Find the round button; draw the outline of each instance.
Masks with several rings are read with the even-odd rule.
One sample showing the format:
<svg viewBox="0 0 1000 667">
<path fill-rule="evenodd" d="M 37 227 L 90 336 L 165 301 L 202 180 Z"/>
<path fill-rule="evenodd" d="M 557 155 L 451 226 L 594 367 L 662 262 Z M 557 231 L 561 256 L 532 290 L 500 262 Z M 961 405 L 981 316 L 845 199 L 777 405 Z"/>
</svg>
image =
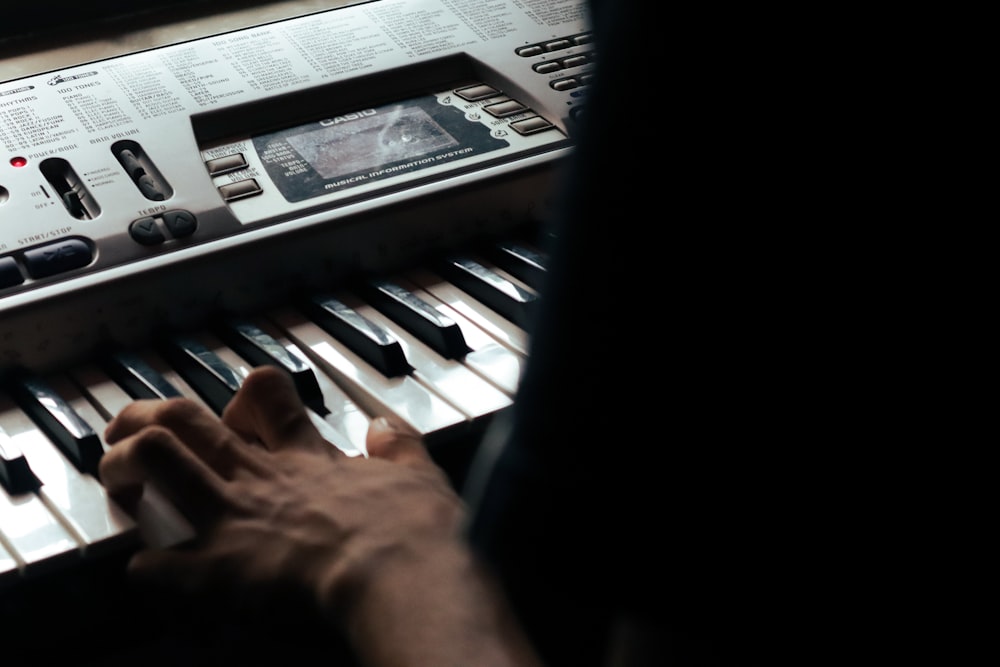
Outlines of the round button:
<svg viewBox="0 0 1000 667">
<path fill-rule="evenodd" d="M 132 222 L 129 228 L 129 235 L 138 243 L 149 246 L 165 242 L 165 237 L 158 227 L 153 217 L 143 217 Z"/>
<path fill-rule="evenodd" d="M 190 236 L 196 230 L 197 224 L 195 216 L 191 213 L 185 210 L 172 210 L 163 213 L 162 217 L 165 225 L 170 233 L 176 238 Z"/>
</svg>

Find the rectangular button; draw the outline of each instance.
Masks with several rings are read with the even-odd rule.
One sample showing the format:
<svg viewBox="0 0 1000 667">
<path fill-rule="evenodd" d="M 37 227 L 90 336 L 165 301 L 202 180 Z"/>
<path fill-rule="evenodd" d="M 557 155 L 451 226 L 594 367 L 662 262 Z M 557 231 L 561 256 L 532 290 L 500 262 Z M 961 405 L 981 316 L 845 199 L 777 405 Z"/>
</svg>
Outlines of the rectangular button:
<svg viewBox="0 0 1000 667">
<path fill-rule="evenodd" d="M 234 154 L 209 160 L 205 163 L 210 175 L 214 176 L 223 174 L 238 170 L 247 167 L 247 161 L 242 153 Z"/>
<path fill-rule="evenodd" d="M 458 89 L 454 92 L 467 101 L 476 101 L 499 95 L 500 91 L 488 85 L 481 84 Z"/>
<path fill-rule="evenodd" d="M 34 278 L 42 278 L 85 266 L 93 260 L 93 253 L 87 243 L 80 239 L 67 239 L 25 251 L 24 256 L 25 265 L 30 275 Z"/>
<path fill-rule="evenodd" d="M 523 136 L 552 128 L 553 126 L 550 122 L 543 118 L 535 116 L 527 119 L 511 123 L 511 128 Z"/>
<path fill-rule="evenodd" d="M 528 110 L 526 106 L 514 100 L 509 100 L 485 106 L 483 109 L 495 117 L 501 118 Z"/>
<path fill-rule="evenodd" d="M 10 257 L 0 258 L 0 289 L 20 284 L 22 283 L 24 279 L 14 259 Z"/>
<path fill-rule="evenodd" d="M 226 201 L 231 201 L 259 194 L 263 191 L 255 179 L 247 179 L 238 182 L 219 186 L 218 190 Z"/>
<path fill-rule="evenodd" d="M 545 50 L 549 52 L 568 48 L 572 46 L 572 42 L 567 39 L 560 39 L 558 40 L 554 40 L 546 43 L 542 46 L 546 49 Z"/>
</svg>

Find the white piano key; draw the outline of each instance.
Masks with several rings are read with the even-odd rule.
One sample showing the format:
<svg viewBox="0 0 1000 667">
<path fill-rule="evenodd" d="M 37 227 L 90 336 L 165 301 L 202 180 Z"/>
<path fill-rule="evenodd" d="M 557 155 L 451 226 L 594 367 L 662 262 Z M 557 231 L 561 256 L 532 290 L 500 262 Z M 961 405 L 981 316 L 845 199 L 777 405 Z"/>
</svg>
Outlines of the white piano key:
<svg viewBox="0 0 1000 667">
<path fill-rule="evenodd" d="M 78 471 L 26 414 L 18 410 L 12 410 L 5 415 L 4 427 L 28 460 L 30 466 L 42 483 L 37 492 L 46 504 L 81 542 L 85 556 L 98 555 L 123 548 L 138 541 L 138 531 L 132 518 L 108 496 L 106 491 L 95 477 Z M 68 378 L 63 376 L 52 376 L 45 378 L 50 387 L 58 394 L 96 431 L 102 430 L 103 421 Z"/>
<path fill-rule="evenodd" d="M 203 332 L 189 336 L 197 340 L 226 364 L 239 378 L 240 384 L 253 369 L 252 365 L 233 351 L 213 334 Z"/>
<path fill-rule="evenodd" d="M 221 343 L 211 335 L 196 333 L 186 333 L 169 337 L 161 347 L 164 357 L 188 382 L 215 413 L 221 415 L 223 411 L 241 385 L 251 368 L 246 362 L 238 358 L 233 361 L 221 358 L 218 353 Z"/>
<path fill-rule="evenodd" d="M 349 303 L 357 312 L 389 331 L 402 346 L 405 356 L 414 369 L 413 377 L 446 400 L 472 420 L 493 414 L 512 405 L 512 398 L 473 372 L 459 361 L 444 358 L 398 324 L 370 305 L 357 300 Z"/>
<path fill-rule="evenodd" d="M 406 278 L 462 315 L 486 332 L 501 344 L 522 355 L 528 355 L 528 336 L 525 330 L 483 304 L 477 301 L 471 296 L 440 276 L 425 269 L 416 269 L 405 274 Z"/>
<path fill-rule="evenodd" d="M 17 561 L 19 569 L 26 577 L 49 572 L 79 561 L 82 556 L 81 544 L 35 493 L 10 495 L 0 486 L 0 534 L 3 544 L 11 556 Z M 19 407 L 4 396 L 0 396 L 0 422 L 8 429 L 14 415 L 23 415 Z M 19 447 L 21 443 L 8 431 Z"/>
<path fill-rule="evenodd" d="M 18 559 L 19 568 L 26 577 L 51 572 L 78 562 L 82 556 L 80 543 L 51 512 L 37 495 L 31 494 L 10 496 L 0 488 L 0 531 L 3 535 L 5 544 Z"/>
<path fill-rule="evenodd" d="M 548 254 L 530 243 L 522 241 L 501 241 L 488 247 L 486 253 L 490 260 L 510 274 L 522 281 L 537 291 L 541 289 L 546 278 L 549 262 Z"/>
<path fill-rule="evenodd" d="M 67 371 L 70 376 L 90 402 L 101 415 L 101 422 L 106 424 L 128 405 L 135 400 L 117 383 L 95 364 L 87 364 Z"/>
<path fill-rule="evenodd" d="M 187 336 L 201 344 L 231 370 L 236 382 L 241 383 L 254 367 L 212 333 L 203 332 Z M 367 455 L 363 439 L 358 445 L 340 429 L 338 424 L 328 422 L 311 410 L 309 410 L 311 420 L 327 441 L 350 456 Z M 352 436 L 359 437 L 355 429 Z M 302 353 L 296 349 L 297 355 Z"/>
<path fill-rule="evenodd" d="M 4 430 L 0 423 L 0 483 L 10 494 L 17 494 L 31 492 L 36 489 L 39 483 L 26 459 Z"/>
<path fill-rule="evenodd" d="M 514 396 L 523 373 L 526 357 L 510 348 L 501 344 L 465 316 L 419 286 L 404 279 L 393 278 L 394 282 L 409 290 L 433 307 L 444 316 L 455 322 L 461 331 L 469 350 L 461 360 L 465 365 L 509 395 Z"/>
<path fill-rule="evenodd" d="M 317 366 L 302 349 L 271 322 L 262 318 L 253 318 L 253 322 L 291 353 L 299 358 L 312 368 L 323 397 L 323 406 L 327 412 L 322 415 L 322 420 L 344 435 L 353 448 L 354 452 L 345 447 L 340 448 L 350 455 L 357 453 L 367 456 L 366 439 L 371 417 Z"/>
<path fill-rule="evenodd" d="M 447 279 L 469 295 L 523 328 L 530 323 L 537 309 L 538 295 L 536 291 L 523 282 L 486 259 L 473 254 L 465 253 L 442 260 L 436 269 Z"/>
<path fill-rule="evenodd" d="M 343 295 L 332 293 L 323 293 L 310 296 L 302 305 L 305 314 L 333 337 L 342 343 L 368 364 L 389 377 L 397 377 L 409 374 L 412 370 L 399 343 L 389 332 L 360 313 L 354 307 L 355 303 L 345 303 Z"/>
<path fill-rule="evenodd" d="M 98 436 L 90 425 L 81 419 L 58 392 L 54 390 L 46 379 L 35 375 L 26 375 L 14 381 L 12 390 L 22 409 L 50 440 L 80 472 L 93 475 L 97 473 L 98 464 L 104 452 Z"/>
<path fill-rule="evenodd" d="M 156 351 L 150 348 L 145 348 L 134 352 L 155 371 L 159 372 L 167 382 L 180 392 L 181 395 L 208 407 L 198 394 L 176 370 Z"/>
<path fill-rule="evenodd" d="M 270 365 L 284 370 L 291 378 L 302 401 L 307 405 L 312 405 L 322 412 L 323 395 L 318 383 L 315 370 L 301 356 L 290 351 L 273 336 L 264 330 L 250 318 L 238 317 L 223 319 L 213 330 L 225 344 L 253 366 Z"/>
<path fill-rule="evenodd" d="M 405 328 L 417 338 L 425 343 L 442 356 L 449 359 L 459 359 L 465 356 L 469 349 L 459 326 L 451 317 L 443 313 L 398 280 L 376 279 L 360 283 L 356 288 L 360 296 L 371 305 Z"/>
<path fill-rule="evenodd" d="M 131 350 L 119 349 L 102 356 L 100 363 L 102 368 L 108 376 L 124 389 L 133 399 L 164 399 L 178 397 L 182 395 L 179 390 L 137 353 Z"/>
<path fill-rule="evenodd" d="M 452 406 L 408 375 L 390 378 L 376 370 L 300 312 L 290 307 L 282 307 L 269 312 L 266 317 L 355 402 L 371 416 L 383 416 L 400 421 L 422 436 L 443 435 L 466 429 L 467 418 Z"/>
<path fill-rule="evenodd" d="M 20 579 L 20 573 L 17 560 L 10 553 L 4 545 L 2 532 L 0 532 L 0 591 L 6 586 Z"/>
<path fill-rule="evenodd" d="M 141 538 L 145 544 L 156 547 L 166 547 L 184 543 L 195 536 L 193 527 L 153 484 L 148 484 L 133 516 Z M 91 405 L 75 404 L 77 411 L 100 432 L 102 444 L 107 448 L 107 444 L 103 437 L 103 431 L 109 421 L 134 399 L 120 386 L 95 364 L 86 364 L 73 369 L 69 373 Z"/>
</svg>

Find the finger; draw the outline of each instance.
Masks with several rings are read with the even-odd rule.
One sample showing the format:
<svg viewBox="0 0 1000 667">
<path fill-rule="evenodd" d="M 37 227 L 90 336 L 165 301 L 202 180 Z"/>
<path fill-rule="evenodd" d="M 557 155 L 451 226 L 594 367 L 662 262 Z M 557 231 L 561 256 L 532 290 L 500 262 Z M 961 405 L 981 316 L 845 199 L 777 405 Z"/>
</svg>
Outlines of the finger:
<svg viewBox="0 0 1000 667">
<path fill-rule="evenodd" d="M 205 588 L 210 575 L 206 571 L 204 564 L 204 557 L 199 553 L 178 548 L 172 549 L 149 549 L 136 552 L 128 562 L 128 574 L 133 580 L 142 585 L 178 589 L 182 593 L 193 593 Z"/>
<path fill-rule="evenodd" d="M 366 446 L 370 456 L 408 465 L 425 465 L 433 462 L 419 435 L 411 431 L 405 430 L 384 417 L 377 417 L 371 421 L 366 436 Z"/>
<path fill-rule="evenodd" d="M 161 403 L 160 399 L 146 399 L 133 401 L 109 422 L 105 430 L 105 441 L 110 445 L 132 435 L 151 423 L 148 415 L 155 412 L 155 407 Z"/>
<path fill-rule="evenodd" d="M 154 482 L 161 491 L 196 528 L 203 526 L 217 515 L 226 504 L 224 483 L 217 473 L 197 456 L 169 430 L 159 425 L 152 425 L 120 441 L 108 450 L 101 459 L 99 472 L 102 482 L 112 496 L 130 502 L 138 498 L 146 481 Z"/>
<path fill-rule="evenodd" d="M 107 426 L 105 432 L 106 441 L 113 445 L 124 438 L 130 437 L 150 425 L 159 425 L 173 432 L 179 440 L 225 479 L 231 479 L 237 469 L 243 468 L 261 472 L 267 466 L 262 466 L 255 451 L 249 447 L 215 415 L 203 405 L 184 398 L 177 399 L 136 401 L 124 408 Z"/>
<path fill-rule="evenodd" d="M 290 448 L 305 449 L 318 451 L 335 450 L 322 436 L 312 422 L 290 376 L 283 370 L 269 366 L 263 366 L 253 370 L 245 379 L 240 389 L 227 406 L 223 414 L 223 422 L 230 428 L 248 440 L 257 440 L 267 449 L 273 451 Z"/>
</svg>

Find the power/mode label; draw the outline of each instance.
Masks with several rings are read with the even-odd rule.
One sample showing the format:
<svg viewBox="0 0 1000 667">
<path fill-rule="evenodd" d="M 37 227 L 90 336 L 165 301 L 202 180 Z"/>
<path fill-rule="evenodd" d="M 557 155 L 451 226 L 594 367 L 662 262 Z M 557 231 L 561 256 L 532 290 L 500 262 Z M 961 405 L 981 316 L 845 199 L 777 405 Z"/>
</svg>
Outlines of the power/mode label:
<svg viewBox="0 0 1000 667">
<path fill-rule="evenodd" d="M 462 110 L 440 102 L 435 96 L 425 96 L 397 103 L 362 109 L 299 126 L 252 137 L 253 144 L 265 170 L 287 201 L 296 202 L 411 173 L 509 147 L 507 140 L 492 136 L 489 128 L 480 123 L 468 120 Z"/>
</svg>

